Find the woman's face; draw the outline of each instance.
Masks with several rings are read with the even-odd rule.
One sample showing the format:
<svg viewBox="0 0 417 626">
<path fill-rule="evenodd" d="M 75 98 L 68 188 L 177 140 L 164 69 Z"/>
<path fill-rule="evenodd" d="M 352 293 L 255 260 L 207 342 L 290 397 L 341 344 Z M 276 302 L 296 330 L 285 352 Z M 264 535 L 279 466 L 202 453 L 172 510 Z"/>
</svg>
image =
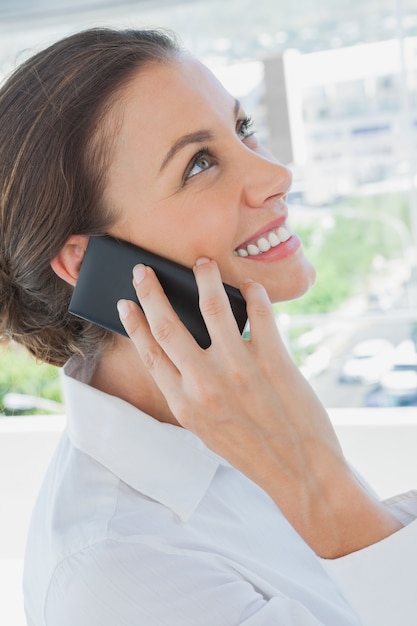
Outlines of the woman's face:
<svg viewBox="0 0 417 626">
<path fill-rule="evenodd" d="M 113 235 L 141 246 L 192 268 L 198 257 L 205 256 L 217 261 L 223 281 L 238 287 L 244 279 L 250 278 L 264 284 L 272 301 L 288 300 L 305 292 L 314 280 L 314 270 L 303 254 L 299 238 L 288 229 L 286 199 L 291 183 L 291 173 L 259 144 L 241 107 L 204 66 L 194 59 L 184 55 L 167 63 L 152 64 L 140 71 L 124 90 L 110 120 L 116 128 L 104 199 L 117 211 L 118 220 L 110 231 Z"/>
</svg>

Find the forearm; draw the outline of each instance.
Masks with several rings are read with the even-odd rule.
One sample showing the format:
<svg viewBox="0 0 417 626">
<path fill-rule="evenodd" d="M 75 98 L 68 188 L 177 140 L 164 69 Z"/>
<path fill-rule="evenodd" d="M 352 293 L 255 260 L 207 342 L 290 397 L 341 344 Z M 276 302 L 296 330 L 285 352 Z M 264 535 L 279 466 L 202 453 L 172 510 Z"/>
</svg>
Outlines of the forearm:
<svg viewBox="0 0 417 626">
<path fill-rule="evenodd" d="M 396 517 L 371 493 L 361 484 L 344 459 L 330 451 L 317 451 L 317 457 L 309 467 L 306 463 L 304 475 L 288 477 L 288 481 L 283 483 L 282 478 L 274 483 L 272 471 L 263 487 L 277 504 L 289 521 L 315 552 L 322 558 L 335 559 L 357 551 L 380 541 L 404 527 Z"/>
</svg>

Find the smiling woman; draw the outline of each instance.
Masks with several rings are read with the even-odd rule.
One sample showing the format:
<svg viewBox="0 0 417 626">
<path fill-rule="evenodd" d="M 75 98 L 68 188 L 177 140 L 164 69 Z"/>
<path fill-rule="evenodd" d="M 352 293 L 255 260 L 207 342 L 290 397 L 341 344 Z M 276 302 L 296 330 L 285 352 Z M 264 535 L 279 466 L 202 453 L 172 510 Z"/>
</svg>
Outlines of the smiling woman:
<svg viewBox="0 0 417 626">
<path fill-rule="evenodd" d="M 289 299 L 305 293 L 312 281 L 315 272 L 304 256 L 297 235 L 283 236 L 288 215 L 286 198 L 291 182 L 291 174 L 258 141 L 255 133 L 250 130 L 246 113 L 210 72 L 198 61 L 184 54 L 165 63 L 156 63 L 137 74 L 119 94 L 116 110 L 112 113 L 119 130 L 111 145 L 111 160 L 106 175 L 104 200 L 120 217 L 109 230 L 110 234 L 135 243 L 192 268 L 199 255 L 217 260 L 224 281 L 239 288 L 244 277 L 262 281 L 273 301 Z M 276 235 L 280 228 L 282 244 L 262 250 L 256 244 Z M 164 98 L 154 100 L 160 86 L 164 84 Z M 235 253 L 245 249 L 249 252 L 246 256 Z"/>
<path fill-rule="evenodd" d="M 33 514 L 27 546 L 24 581 L 25 608 L 30 626 L 112 626 L 119 624 L 214 626 L 246 625 L 335 626 L 407 624 L 414 613 L 413 532 L 412 498 L 390 510 L 362 485 L 345 460 L 325 411 L 288 355 L 278 333 L 270 303 L 303 295 L 314 279 L 314 270 L 303 254 L 301 242 L 288 226 L 287 198 L 292 174 L 258 142 L 245 111 L 202 64 L 180 49 L 172 37 L 157 31 L 115 31 L 100 29 L 78 33 L 51 46 L 22 65 L 0 90 L 0 304 L 1 334 L 26 346 L 36 357 L 63 367 L 68 424 L 48 471 Z M 68 307 L 91 237 L 111 235 L 193 269 L 199 293 L 200 309 L 212 343 L 204 351 L 177 317 L 151 267 L 134 266 L 133 282 L 142 310 L 131 301 L 119 300 L 118 310 L 128 336 L 115 334 L 69 315 Z M 408 557 L 399 594 L 393 593 L 392 571 L 399 582 L 398 567 L 381 577 L 376 603 L 373 569 L 397 550 Z M 242 290 L 251 327 L 250 340 L 241 338 L 223 282 Z M 361 575 L 350 566 L 353 552 Z"/>
</svg>

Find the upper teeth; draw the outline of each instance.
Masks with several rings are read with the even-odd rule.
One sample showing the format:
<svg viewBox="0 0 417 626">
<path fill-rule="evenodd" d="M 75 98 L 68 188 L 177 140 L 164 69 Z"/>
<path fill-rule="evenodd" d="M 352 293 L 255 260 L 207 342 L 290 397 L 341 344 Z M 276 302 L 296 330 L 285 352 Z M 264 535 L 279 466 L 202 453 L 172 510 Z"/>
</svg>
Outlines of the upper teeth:
<svg viewBox="0 0 417 626">
<path fill-rule="evenodd" d="M 264 236 L 258 239 L 256 243 L 251 243 L 244 247 L 239 247 L 235 252 L 236 255 L 243 257 L 252 256 L 256 256 L 268 251 L 272 248 L 277 246 L 282 242 L 286 241 L 292 236 L 287 228 L 287 227 L 282 226 L 271 231 Z"/>
</svg>

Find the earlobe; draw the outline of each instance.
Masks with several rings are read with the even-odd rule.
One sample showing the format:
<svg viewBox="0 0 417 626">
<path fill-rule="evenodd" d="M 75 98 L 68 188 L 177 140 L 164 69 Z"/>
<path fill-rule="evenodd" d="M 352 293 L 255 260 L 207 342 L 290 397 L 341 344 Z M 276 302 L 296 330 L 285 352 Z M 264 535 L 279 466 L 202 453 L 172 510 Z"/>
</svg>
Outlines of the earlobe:
<svg viewBox="0 0 417 626">
<path fill-rule="evenodd" d="M 51 260 L 51 266 L 54 272 L 62 279 L 73 286 L 76 284 L 84 254 L 88 244 L 89 236 L 85 235 L 72 235 L 67 241 L 59 253 Z"/>
</svg>

